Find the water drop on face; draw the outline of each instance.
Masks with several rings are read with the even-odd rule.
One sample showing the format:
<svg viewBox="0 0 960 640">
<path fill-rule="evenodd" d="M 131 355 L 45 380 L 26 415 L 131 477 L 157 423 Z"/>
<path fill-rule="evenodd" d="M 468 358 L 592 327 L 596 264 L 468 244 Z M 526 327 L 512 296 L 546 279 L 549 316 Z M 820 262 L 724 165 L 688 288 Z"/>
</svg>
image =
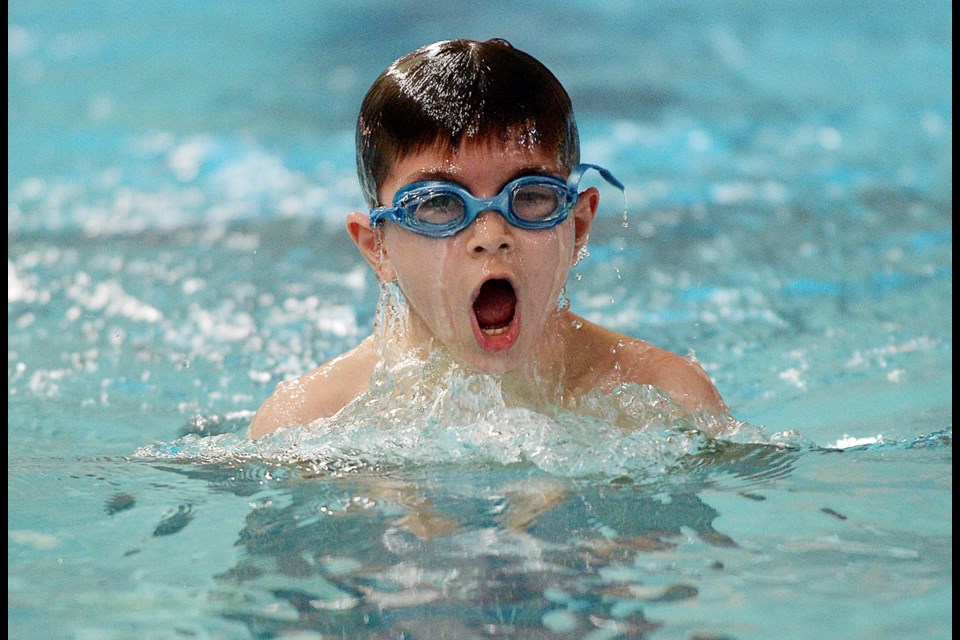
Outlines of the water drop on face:
<svg viewBox="0 0 960 640">
<path fill-rule="evenodd" d="M 577 320 L 573 322 L 573 329 L 578 330 L 582 328 L 583 324 L 581 321 Z"/>
</svg>

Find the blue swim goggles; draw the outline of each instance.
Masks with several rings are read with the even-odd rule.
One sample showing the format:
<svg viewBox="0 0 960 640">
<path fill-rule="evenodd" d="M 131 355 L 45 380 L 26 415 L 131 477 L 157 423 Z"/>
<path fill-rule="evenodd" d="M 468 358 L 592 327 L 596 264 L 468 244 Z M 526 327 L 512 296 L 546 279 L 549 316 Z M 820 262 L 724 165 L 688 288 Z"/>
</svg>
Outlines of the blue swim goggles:
<svg viewBox="0 0 960 640">
<path fill-rule="evenodd" d="M 499 212 L 511 225 L 523 229 L 534 230 L 554 227 L 564 220 L 577 200 L 580 179 L 587 170 L 594 169 L 609 183 L 623 191 L 625 186 L 607 170 L 594 164 L 581 164 L 573 169 L 566 181 L 555 176 L 543 175 L 523 176 L 506 184 L 498 195 L 490 199 L 477 198 L 459 184 L 445 181 L 420 181 L 403 186 L 395 194 L 392 207 L 376 207 L 370 213 L 371 228 L 384 219 L 392 221 L 411 231 L 426 236 L 439 238 L 452 236 L 464 230 L 484 211 L 491 210 Z"/>
</svg>

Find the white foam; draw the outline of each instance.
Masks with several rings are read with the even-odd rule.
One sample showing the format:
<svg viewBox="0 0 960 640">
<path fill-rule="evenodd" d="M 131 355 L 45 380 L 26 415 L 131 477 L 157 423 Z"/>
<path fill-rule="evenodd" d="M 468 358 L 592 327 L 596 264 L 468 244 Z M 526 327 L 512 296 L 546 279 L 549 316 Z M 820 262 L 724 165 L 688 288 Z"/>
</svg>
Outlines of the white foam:
<svg viewBox="0 0 960 640">
<path fill-rule="evenodd" d="M 832 445 L 832 448 L 841 449 L 845 449 L 875 444 L 881 444 L 884 442 L 882 434 L 879 434 L 875 436 L 857 437 L 845 434 Z"/>
</svg>

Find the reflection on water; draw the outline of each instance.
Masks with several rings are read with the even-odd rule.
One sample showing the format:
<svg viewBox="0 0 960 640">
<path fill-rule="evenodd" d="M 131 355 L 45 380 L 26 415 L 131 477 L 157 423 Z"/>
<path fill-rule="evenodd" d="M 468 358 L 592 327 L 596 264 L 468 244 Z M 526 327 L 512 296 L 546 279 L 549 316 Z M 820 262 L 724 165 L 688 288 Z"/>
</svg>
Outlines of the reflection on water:
<svg viewBox="0 0 960 640">
<path fill-rule="evenodd" d="M 721 452 L 692 455 L 684 466 L 692 469 L 640 484 L 623 477 L 604 482 L 570 480 L 542 474 L 535 467 L 429 467 L 374 473 L 366 471 L 318 476 L 313 467 L 151 462 L 153 467 L 207 483 L 212 490 L 251 497 L 250 508 L 234 543 L 242 551 L 236 564 L 216 577 L 223 602 L 215 606 L 223 617 L 243 622 L 256 637 L 274 637 L 300 629 L 334 635 L 408 633 L 413 637 L 581 637 L 590 630 L 610 628 L 635 638 L 660 626 L 645 614 L 646 604 L 697 599 L 697 577 L 677 575 L 671 581 L 657 568 L 692 537 L 718 552 L 703 555 L 703 572 L 723 572 L 723 549 L 736 549 L 738 542 L 713 526 L 719 513 L 697 496 L 719 480 L 729 488 L 747 479 L 757 485 L 787 476 L 800 453 L 772 446 L 730 445 Z M 159 525 L 186 525 L 186 508 Z"/>
<path fill-rule="evenodd" d="M 858 446 L 844 451 L 797 441 L 777 444 L 749 440 L 756 432 L 698 442 L 691 452 L 664 454 L 656 473 L 564 475 L 546 472 L 531 460 L 501 463 L 493 459 L 453 462 L 371 460 L 351 466 L 305 457 L 294 463 L 239 455 L 236 446 L 252 442 L 231 434 L 190 436 L 142 450 L 138 459 L 153 469 L 204 484 L 212 493 L 242 497 L 248 505 L 232 538 L 236 561 L 217 573 L 207 602 L 213 614 L 244 627 L 257 638 L 307 631 L 346 637 L 579 638 L 597 631 L 614 637 L 643 638 L 663 627 L 663 606 L 688 602 L 707 608 L 732 606 L 737 584 L 744 580 L 822 590 L 837 580 L 855 590 L 864 570 L 885 574 L 898 568 L 883 563 L 922 562 L 924 568 L 897 590 L 923 589 L 924 577 L 947 551 L 933 540 L 912 539 L 868 516 L 855 501 L 839 501 L 832 493 L 796 492 L 801 465 L 823 482 L 850 483 L 839 476 L 860 465 L 903 459 L 926 450 L 950 455 L 950 429 L 909 441 Z M 183 504 L 156 523 L 153 536 L 181 533 L 204 507 Z M 121 490 L 108 502 L 108 510 L 132 503 L 134 497 Z M 678 432 L 655 431 L 646 444 L 678 437 Z M 772 547 L 764 541 L 765 527 L 782 542 Z M 794 537 L 778 530 L 796 528 Z"/>
</svg>

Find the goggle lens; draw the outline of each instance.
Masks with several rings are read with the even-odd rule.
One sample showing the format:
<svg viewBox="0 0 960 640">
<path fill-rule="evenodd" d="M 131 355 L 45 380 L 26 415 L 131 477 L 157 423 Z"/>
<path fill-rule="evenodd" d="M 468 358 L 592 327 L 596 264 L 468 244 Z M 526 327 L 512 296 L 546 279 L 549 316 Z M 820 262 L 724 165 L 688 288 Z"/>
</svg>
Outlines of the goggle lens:
<svg viewBox="0 0 960 640">
<path fill-rule="evenodd" d="M 469 226 L 484 210 L 498 211 L 511 225 L 530 230 L 551 228 L 564 220 L 577 199 L 580 176 L 588 169 L 597 170 L 609 183 L 622 190 L 624 186 L 606 170 L 596 165 L 581 164 L 574 169 L 566 181 L 554 176 L 542 175 L 523 176 L 507 184 L 498 196 L 488 199 L 476 198 L 460 185 L 443 181 L 427 181 L 408 184 L 396 192 L 393 207 L 378 207 L 371 211 L 370 225 L 374 226 L 384 219 L 393 221 L 413 232 L 432 237 L 447 237 L 457 234 Z"/>
</svg>

